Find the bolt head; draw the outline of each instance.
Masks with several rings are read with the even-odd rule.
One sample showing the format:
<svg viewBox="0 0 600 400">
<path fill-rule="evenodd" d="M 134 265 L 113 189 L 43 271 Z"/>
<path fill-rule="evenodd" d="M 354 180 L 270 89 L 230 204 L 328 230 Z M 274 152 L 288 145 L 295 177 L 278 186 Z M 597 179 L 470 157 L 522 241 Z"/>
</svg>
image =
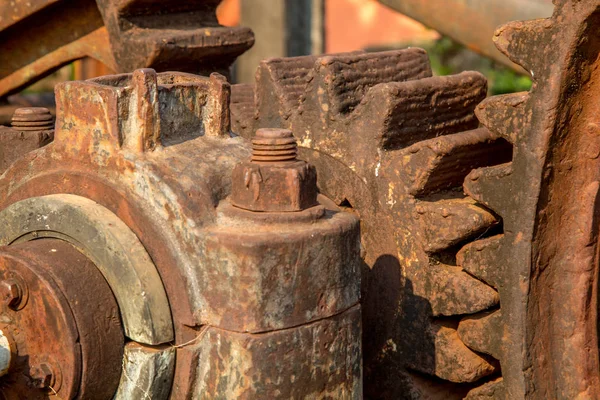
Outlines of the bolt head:
<svg viewBox="0 0 600 400">
<path fill-rule="evenodd" d="M 11 279 L 0 282 L 0 295 L 3 302 L 10 308 L 15 309 L 20 304 L 21 300 L 22 293 L 21 289 L 19 285 L 16 281 Z"/>
<path fill-rule="evenodd" d="M 303 161 L 296 161 L 288 164 L 279 165 L 259 164 L 251 162 L 242 163 L 235 167 L 233 173 L 231 203 L 236 207 L 252 211 L 263 212 L 294 212 L 301 211 L 317 205 L 317 177 L 315 167 Z"/>
<path fill-rule="evenodd" d="M 33 367 L 30 372 L 30 375 L 33 381 L 32 384 L 34 388 L 41 389 L 48 389 L 53 385 L 54 377 L 52 368 L 49 364 L 45 363 L 41 363 Z"/>
</svg>

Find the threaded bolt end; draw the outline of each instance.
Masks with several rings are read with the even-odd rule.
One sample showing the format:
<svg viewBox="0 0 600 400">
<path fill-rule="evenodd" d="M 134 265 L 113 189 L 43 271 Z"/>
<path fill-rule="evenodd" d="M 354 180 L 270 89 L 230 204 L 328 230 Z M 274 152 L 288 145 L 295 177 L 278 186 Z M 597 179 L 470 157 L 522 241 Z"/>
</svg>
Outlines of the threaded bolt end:
<svg viewBox="0 0 600 400">
<path fill-rule="evenodd" d="M 252 142 L 252 162 L 265 163 L 271 163 L 292 162 L 297 160 L 297 143 L 291 131 L 286 129 L 278 129 L 264 128 L 257 130 Z"/>
<path fill-rule="evenodd" d="M 46 131 L 54 129 L 54 120 L 49 110 L 43 107 L 26 107 L 24 108 L 20 108 L 15 111 L 12 118 L 12 127 L 19 131 Z"/>
</svg>

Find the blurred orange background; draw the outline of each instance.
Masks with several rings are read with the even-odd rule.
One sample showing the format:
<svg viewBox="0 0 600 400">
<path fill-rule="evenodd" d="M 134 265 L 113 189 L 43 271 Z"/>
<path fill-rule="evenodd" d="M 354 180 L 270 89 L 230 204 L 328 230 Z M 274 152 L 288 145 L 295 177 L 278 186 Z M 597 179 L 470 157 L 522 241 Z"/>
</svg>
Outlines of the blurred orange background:
<svg viewBox="0 0 600 400">
<path fill-rule="evenodd" d="M 406 42 L 415 42 L 434 39 L 438 37 L 437 32 L 428 29 L 421 24 L 391 10 L 374 0 L 325 0 L 325 12 L 326 16 L 325 27 L 325 52 L 330 53 L 350 51 L 373 47 L 391 45 Z M 228 26 L 238 25 L 240 20 L 240 1 L 252 1 L 250 0 L 224 0 L 219 7 L 217 14 L 221 24 Z"/>
</svg>

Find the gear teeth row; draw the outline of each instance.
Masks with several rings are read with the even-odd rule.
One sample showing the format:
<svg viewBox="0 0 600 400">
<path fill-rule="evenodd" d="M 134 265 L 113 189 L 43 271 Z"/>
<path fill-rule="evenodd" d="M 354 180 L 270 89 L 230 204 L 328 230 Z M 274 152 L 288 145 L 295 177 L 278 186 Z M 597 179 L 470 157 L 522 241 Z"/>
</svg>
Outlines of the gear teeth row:
<svg viewBox="0 0 600 400">
<path fill-rule="evenodd" d="M 485 126 L 490 127 L 489 129 L 512 144 L 516 143 L 519 133 L 523 131 L 530 124 L 531 114 L 528 104 L 529 94 L 527 92 L 509 94 L 491 97 L 483 101 L 476 109 L 476 114 L 480 122 Z"/>
<path fill-rule="evenodd" d="M 432 312 L 434 317 L 474 314 L 494 307 L 499 304 L 499 295 L 494 289 L 487 285 L 470 276 L 459 267 L 439 264 L 431 266 L 431 270 L 426 279 L 429 280 L 429 293 L 426 293 L 426 297 L 431 305 Z"/>
<path fill-rule="evenodd" d="M 423 221 L 423 234 L 424 250 L 429 253 L 436 253 L 452 247 L 469 240 L 472 240 L 486 233 L 499 224 L 499 218 L 486 209 L 481 207 L 471 198 L 447 199 L 430 202 L 418 202 L 415 208 L 416 212 Z"/>
<path fill-rule="evenodd" d="M 310 82 L 304 95 L 312 94 L 320 89 L 325 92 L 321 100 L 324 100 L 328 106 L 328 112 L 331 118 L 343 117 L 353 112 L 370 89 L 378 84 L 406 82 L 418 80 L 432 76 L 432 72 L 428 57 L 424 50 L 417 48 L 374 53 L 345 54 L 326 56 L 319 58 L 308 78 Z"/>
<path fill-rule="evenodd" d="M 475 241 L 463 247 L 457 254 L 457 264 L 471 275 L 475 276 L 495 288 L 499 287 L 506 272 L 504 266 L 497 262 L 498 253 L 505 235 L 497 235 L 488 238 Z"/>
<path fill-rule="evenodd" d="M 407 192 L 416 197 L 423 197 L 444 190 L 455 188 L 461 186 L 465 177 L 475 168 L 504 163 L 512 160 L 512 146 L 484 128 L 421 141 L 403 150 L 404 157 L 397 157 L 402 163 L 402 168 L 397 173 L 409 176 L 410 185 Z"/>
<path fill-rule="evenodd" d="M 465 178 L 464 187 L 465 192 L 473 198 L 496 212 L 501 216 L 508 212 L 508 208 L 513 204 L 507 200 L 514 199 L 514 194 L 511 189 L 510 180 L 512 173 L 512 163 L 506 163 L 497 166 L 481 168 L 474 170 Z M 503 188 L 503 190 L 498 190 L 498 188 Z"/>
<path fill-rule="evenodd" d="M 503 326 L 502 312 L 499 310 L 495 311 L 487 312 L 476 315 L 463 318 L 459 324 L 457 332 L 463 343 L 473 350 L 490 355 L 496 359 L 501 360 L 502 356 L 502 340 Z"/>
<path fill-rule="evenodd" d="M 322 57 L 310 56 L 264 60 L 260 65 L 256 74 L 257 79 L 256 106 L 260 119 L 258 127 L 275 126 L 286 126 L 291 123 L 290 118 L 296 114 L 315 111 L 310 109 L 315 102 L 319 102 L 319 112 L 326 114 L 326 119 L 334 119 L 349 114 L 358 104 L 366 91 L 377 84 L 413 80 L 431 76 L 432 71 L 426 54 L 422 49 L 412 49 L 375 53 L 355 52 Z"/>
<path fill-rule="evenodd" d="M 275 58 L 262 61 L 259 66 L 256 73 L 257 84 L 260 89 L 256 91 L 255 105 L 259 115 L 267 121 L 275 126 L 282 125 L 282 121 L 288 120 L 297 108 L 300 98 L 304 92 L 308 81 L 307 77 L 314 65 L 317 58 L 316 56 L 301 56 L 303 57 L 283 58 Z M 272 104 L 276 104 L 280 106 L 273 109 Z"/>
</svg>

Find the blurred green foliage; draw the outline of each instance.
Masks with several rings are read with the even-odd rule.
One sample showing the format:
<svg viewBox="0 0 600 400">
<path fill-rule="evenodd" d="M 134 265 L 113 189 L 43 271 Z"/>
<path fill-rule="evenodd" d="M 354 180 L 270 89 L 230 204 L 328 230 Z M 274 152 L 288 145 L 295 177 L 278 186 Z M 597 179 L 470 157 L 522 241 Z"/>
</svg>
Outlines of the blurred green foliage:
<svg viewBox="0 0 600 400">
<path fill-rule="evenodd" d="M 475 70 L 481 72 L 488 78 L 490 95 L 526 91 L 531 88 L 531 79 L 527 76 L 522 75 L 486 57 L 481 56 L 477 54 L 447 37 L 443 37 L 433 43 L 420 46 L 428 52 L 433 70 L 436 75 L 446 75 L 458 73 L 467 70 Z"/>
</svg>

